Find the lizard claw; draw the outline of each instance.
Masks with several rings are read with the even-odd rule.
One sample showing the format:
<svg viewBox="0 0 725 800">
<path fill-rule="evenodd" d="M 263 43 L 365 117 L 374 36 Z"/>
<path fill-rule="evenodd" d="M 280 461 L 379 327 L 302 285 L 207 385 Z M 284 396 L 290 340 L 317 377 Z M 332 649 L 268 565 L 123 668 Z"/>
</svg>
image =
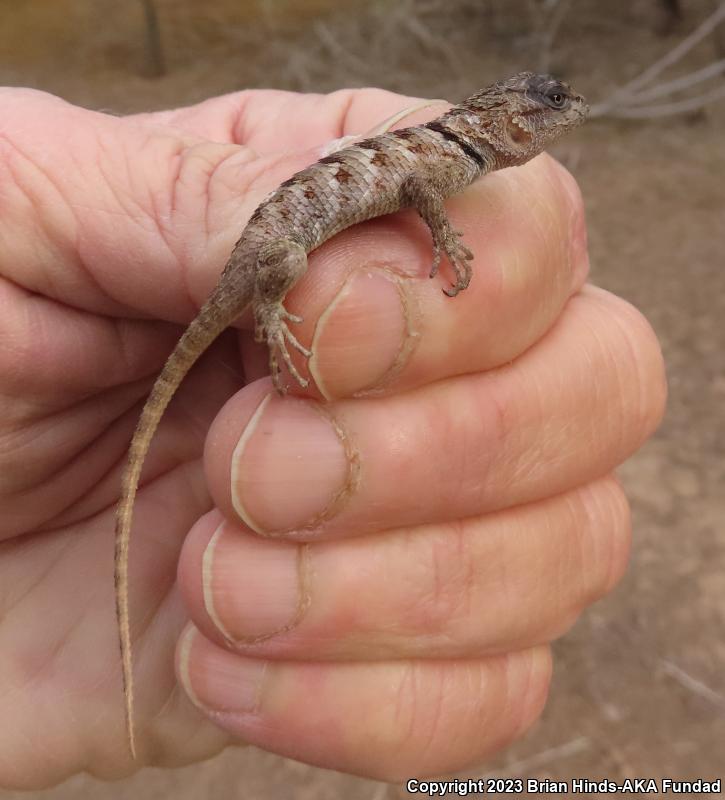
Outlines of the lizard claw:
<svg viewBox="0 0 725 800">
<path fill-rule="evenodd" d="M 466 245 L 461 242 L 460 238 L 462 234 L 457 231 L 451 231 L 450 235 L 444 245 L 445 252 L 454 270 L 456 279 L 455 282 L 451 288 L 443 290 L 446 295 L 450 297 L 454 297 L 461 291 L 467 288 L 470 282 L 472 275 L 472 268 L 469 262 L 474 258 L 473 253 Z"/>
<path fill-rule="evenodd" d="M 274 337 L 274 344 L 270 343 L 271 348 L 275 346 L 292 376 L 301 387 L 305 388 L 309 385 L 309 381 L 300 374 L 292 360 L 286 345 L 285 339 L 292 336 L 284 325 L 277 331 Z M 279 392 L 281 380 L 278 363 L 276 374 L 272 376 L 275 387 Z"/>
</svg>

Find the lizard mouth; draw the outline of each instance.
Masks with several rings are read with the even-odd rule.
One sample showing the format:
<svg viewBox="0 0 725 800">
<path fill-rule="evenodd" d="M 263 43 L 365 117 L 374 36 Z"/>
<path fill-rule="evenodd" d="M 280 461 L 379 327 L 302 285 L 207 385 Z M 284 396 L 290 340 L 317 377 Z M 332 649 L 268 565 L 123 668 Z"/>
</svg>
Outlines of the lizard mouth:
<svg viewBox="0 0 725 800">
<path fill-rule="evenodd" d="M 523 125 L 515 118 L 510 120 L 507 132 L 510 139 L 515 145 L 527 145 L 531 140 L 532 136 L 528 128 Z"/>
</svg>

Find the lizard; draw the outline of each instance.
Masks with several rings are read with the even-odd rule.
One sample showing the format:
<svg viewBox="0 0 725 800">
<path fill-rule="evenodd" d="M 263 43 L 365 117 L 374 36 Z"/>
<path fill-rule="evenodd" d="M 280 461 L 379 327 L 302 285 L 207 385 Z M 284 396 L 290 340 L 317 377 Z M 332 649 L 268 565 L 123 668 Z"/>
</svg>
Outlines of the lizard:
<svg viewBox="0 0 725 800">
<path fill-rule="evenodd" d="M 291 358 L 290 347 L 307 360 L 312 354 L 291 331 L 288 323 L 299 324 L 303 319 L 286 311 L 284 297 L 307 271 L 307 255 L 337 233 L 357 223 L 409 207 L 416 209 L 430 230 L 433 247 L 431 278 L 437 274 L 443 252 L 447 257 L 456 280 L 443 291 L 452 298 L 470 284 L 473 255 L 448 220 L 443 201 L 489 172 L 522 164 L 541 152 L 546 145 L 583 122 L 589 111 L 585 100 L 566 84 L 549 75 L 522 72 L 488 86 L 428 123 L 382 133 L 346 146 L 293 175 L 265 198 L 252 214 L 223 269 L 219 281 L 168 357 L 146 400 L 129 447 L 116 516 L 114 575 L 117 620 L 120 642 L 127 742 L 133 759 L 136 755 L 132 657 L 128 591 L 128 560 L 133 508 L 143 462 L 163 413 L 187 372 L 217 337 L 246 309 L 252 308 L 256 341 L 268 344 L 270 370 L 274 387 L 284 395 L 280 358 L 295 381 L 304 388 L 309 385 Z"/>
</svg>

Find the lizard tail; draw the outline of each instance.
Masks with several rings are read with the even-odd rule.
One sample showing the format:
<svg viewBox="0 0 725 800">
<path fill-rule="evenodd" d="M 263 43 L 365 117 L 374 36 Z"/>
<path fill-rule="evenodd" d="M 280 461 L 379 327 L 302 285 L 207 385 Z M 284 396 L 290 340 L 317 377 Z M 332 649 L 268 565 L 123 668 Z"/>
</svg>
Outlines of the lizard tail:
<svg viewBox="0 0 725 800">
<path fill-rule="evenodd" d="M 176 390 L 191 367 L 212 343 L 248 305 L 249 299 L 243 292 L 235 296 L 227 291 L 220 291 L 219 287 L 206 302 L 180 339 L 155 382 L 143 408 L 129 448 L 127 464 L 123 473 L 121 495 L 117 506 L 115 535 L 114 576 L 116 607 L 122 666 L 126 729 L 131 756 L 136 758 L 132 653 L 129 613 L 128 580 L 129 548 L 133 508 L 142 467 L 152 439 L 161 418 Z"/>
</svg>

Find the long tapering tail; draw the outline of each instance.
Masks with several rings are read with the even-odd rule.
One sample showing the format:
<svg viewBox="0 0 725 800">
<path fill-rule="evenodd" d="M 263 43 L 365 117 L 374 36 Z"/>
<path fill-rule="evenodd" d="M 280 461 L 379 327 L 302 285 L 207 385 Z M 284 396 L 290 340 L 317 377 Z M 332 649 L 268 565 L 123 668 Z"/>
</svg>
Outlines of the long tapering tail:
<svg viewBox="0 0 725 800">
<path fill-rule="evenodd" d="M 228 289 L 217 287 L 180 339 L 161 371 L 144 406 L 130 445 L 126 467 L 123 474 L 121 494 L 117 508 L 116 521 L 114 565 L 114 576 L 117 619 L 121 654 L 127 735 L 132 758 L 136 757 L 132 655 L 129 613 L 128 580 L 129 547 L 133 508 L 142 467 L 152 439 L 161 418 L 172 397 L 190 368 L 212 343 L 249 304 L 248 292 L 230 293 Z"/>
</svg>

